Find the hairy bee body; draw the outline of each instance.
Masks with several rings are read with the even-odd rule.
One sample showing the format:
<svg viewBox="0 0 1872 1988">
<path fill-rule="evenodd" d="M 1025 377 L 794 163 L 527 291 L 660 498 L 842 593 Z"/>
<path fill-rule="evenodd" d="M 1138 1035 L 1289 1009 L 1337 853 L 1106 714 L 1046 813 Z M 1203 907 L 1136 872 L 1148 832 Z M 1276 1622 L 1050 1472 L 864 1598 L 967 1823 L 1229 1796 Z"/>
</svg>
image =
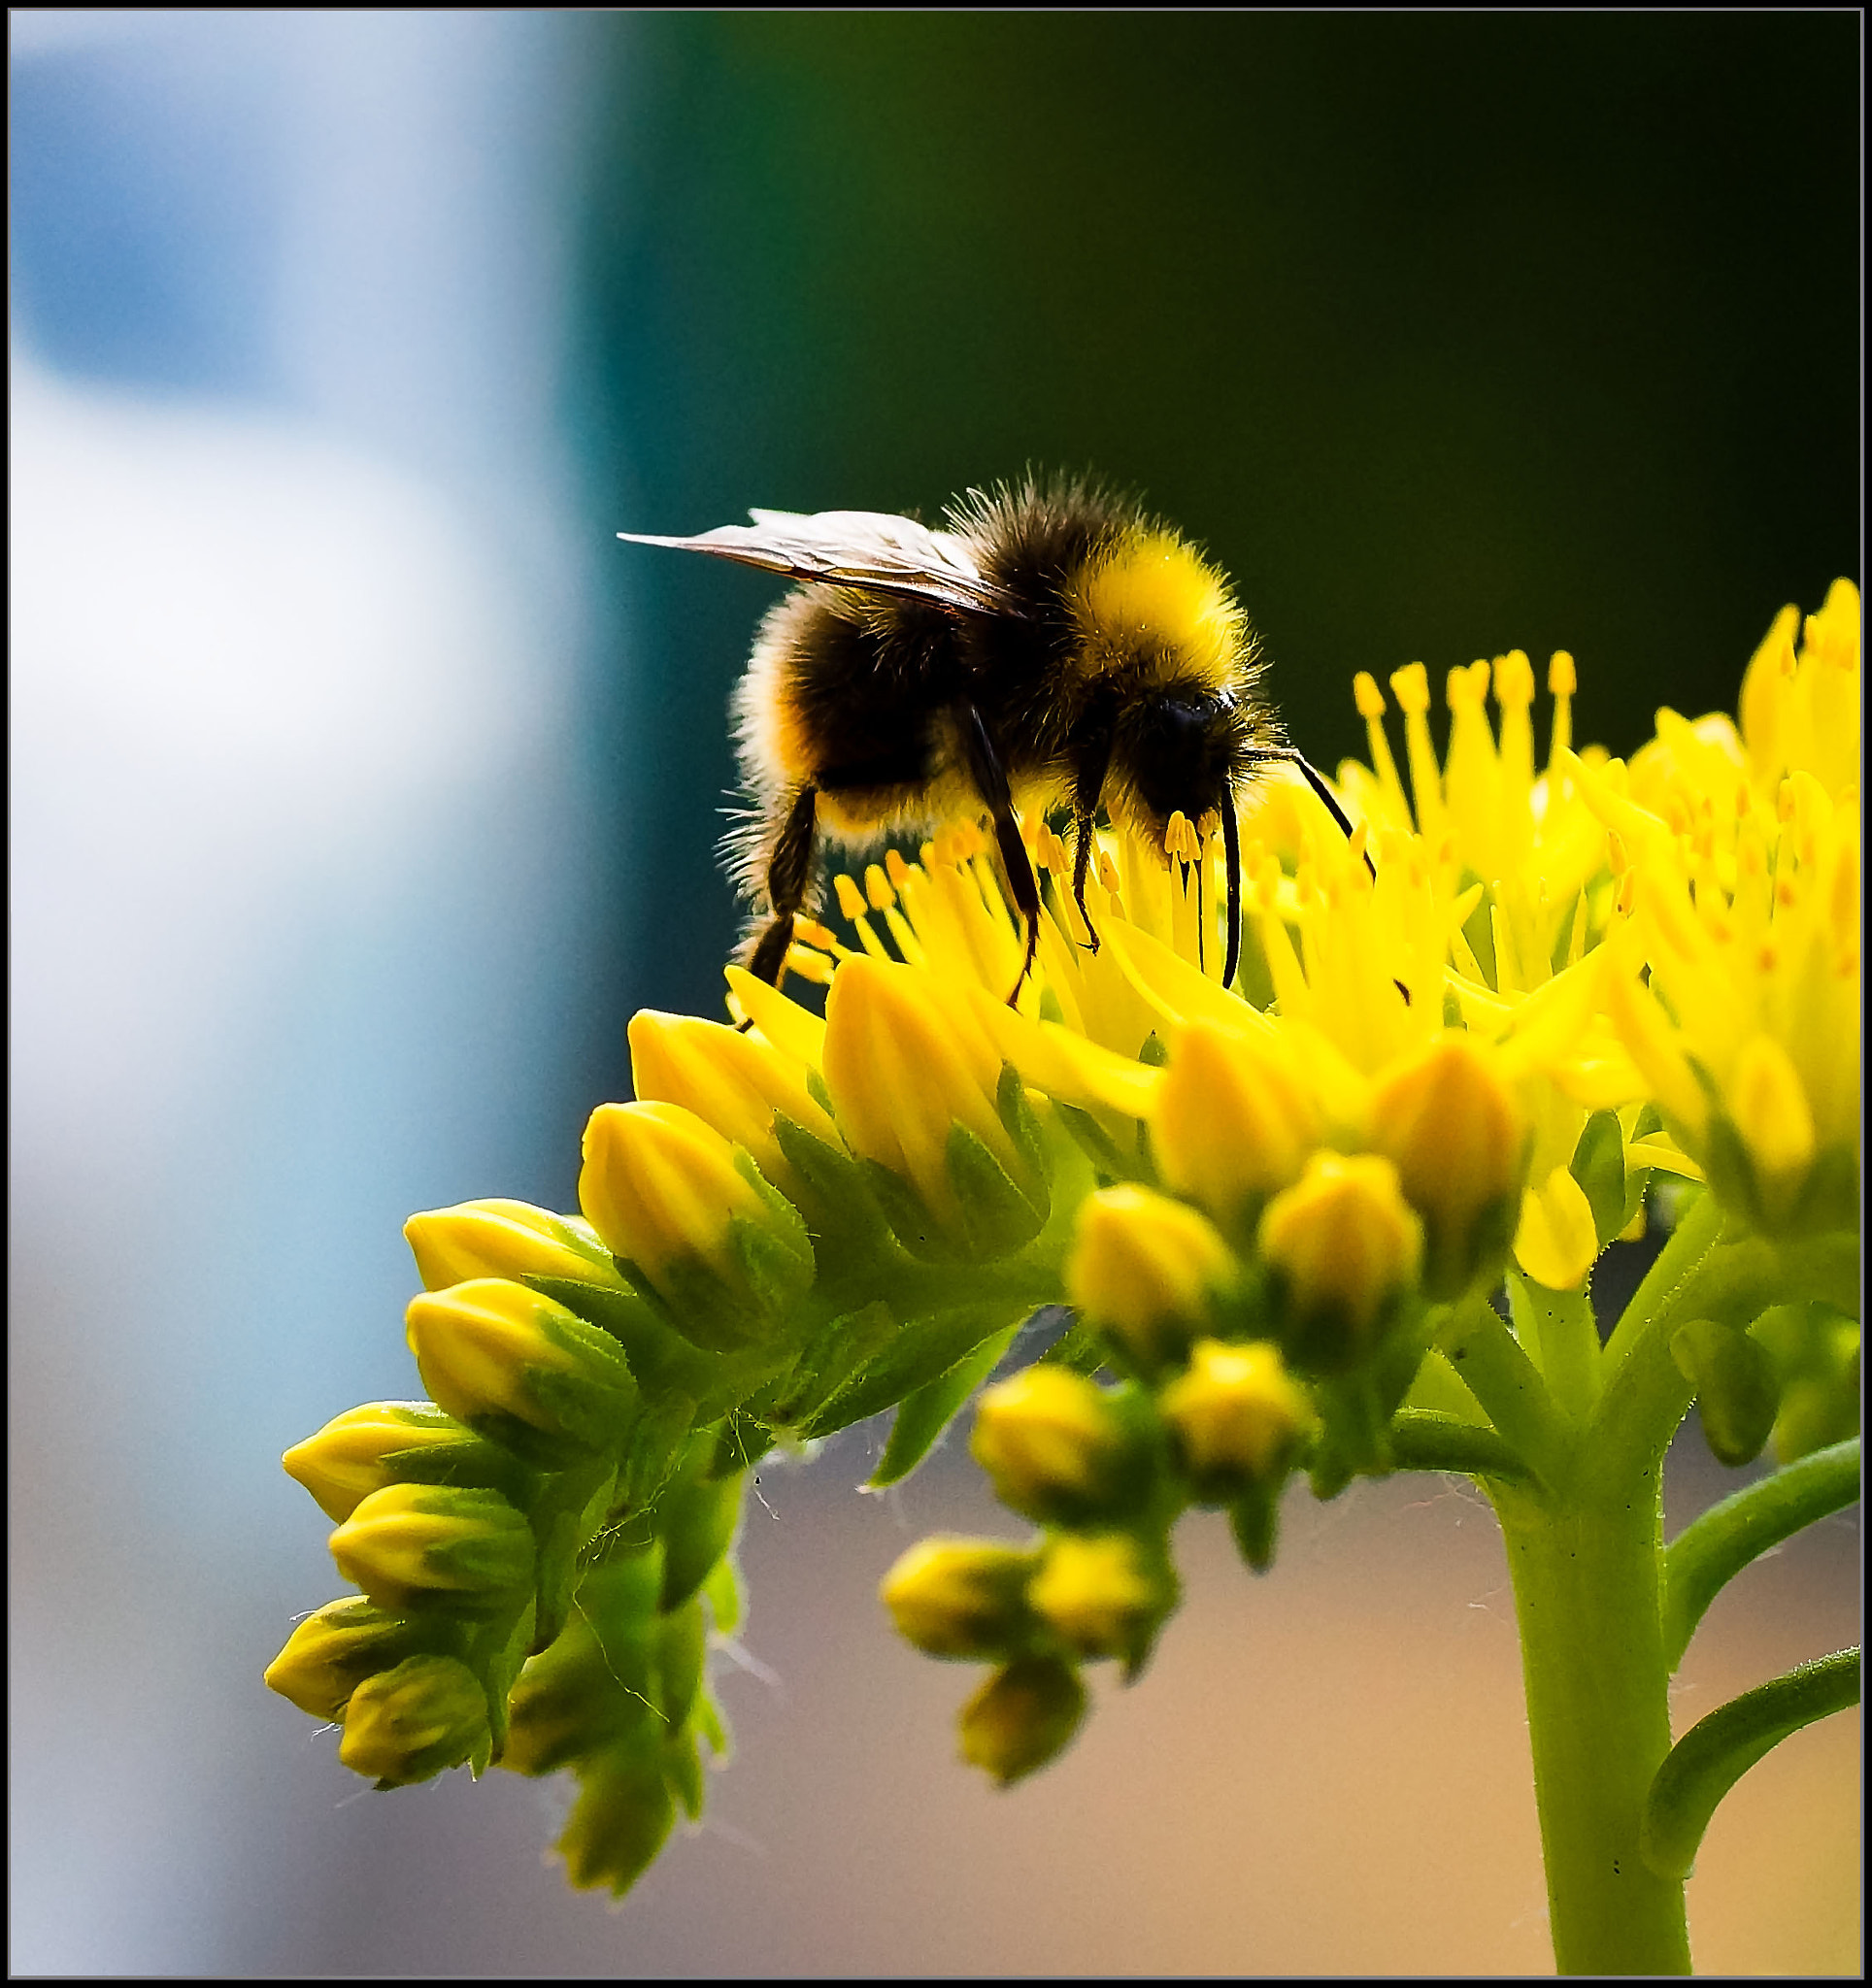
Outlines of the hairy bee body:
<svg viewBox="0 0 1872 1988">
<path fill-rule="evenodd" d="M 811 907 L 819 839 L 863 845 L 890 829 L 989 816 L 1016 906 L 1027 920 L 1031 963 L 1039 889 L 1019 834 L 1016 812 L 1070 813 L 1077 833 L 1075 887 L 1082 909 L 1093 823 L 1099 813 L 1160 842 L 1173 813 L 1221 821 L 1229 859 L 1231 936 L 1240 914 L 1234 798 L 1262 761 L 1289 756 L 1256 689 L 1261 671 L 1254 639 L 1224 577 L 1173 530 L 1093 483 L 1032 479 L 958 500 L 938 531 L 876 513 L 753 514 L 755 524 L 657 543 L 711 552 L 792 575 L 803 582 L 765 616 L 732 708 L 751 817 L 727 845 L 737 881 L 756 910 L 749 963 L 764 978 L 779 980 L 797 913 Z"/>
</svg>

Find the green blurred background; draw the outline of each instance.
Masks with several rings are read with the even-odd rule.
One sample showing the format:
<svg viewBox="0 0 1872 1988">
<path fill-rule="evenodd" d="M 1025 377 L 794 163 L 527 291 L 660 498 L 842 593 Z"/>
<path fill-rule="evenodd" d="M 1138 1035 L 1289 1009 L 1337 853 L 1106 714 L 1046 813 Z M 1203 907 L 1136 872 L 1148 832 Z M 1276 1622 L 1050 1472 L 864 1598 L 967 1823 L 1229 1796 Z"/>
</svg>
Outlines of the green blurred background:
<svg viewBox="0 0 1872 1988">
<path fill-rule="evenodd" d="M 955 1762 L 951 1719 L 971 1679 L 892 1640 L 875 1588 L 899 1551 L 933 1529 L 1005 1530 L 956 1441 L 888 1499 L 859 1499 L 877 1431 L 763 1474 L 747 1539 L 752 1622 L 721 1683 L 741 1755 L 621 1913 L 569 1894 L 544 1858 L 566 1793 L 503 1775 L 373 1797 L 258 1676 L 293 1620 L 337 1590 L 317 1513 L 277 1469 L 280 1450 L 358 1400 L 417 1391 L 401 1330 L 408 1210 L 493 1193 L 572 1207 L 584 1116 L 629 1086 L 623 1024 L 637 1005 L 716 1013 L 738 913 L 713 854 L 733 776 L 724 704 L 775 582 L 722 564 L 618 545 L 617 530 L 691 533 L 763 507 L 919 510 L 1029 464 L 1093 468 L 1139 488 L 1230 570 L 1265 639 L 1291 735 L 1323 765 L 1361 748 L 1351 674 L 1566 646 L 1580 660 L 1579 736 L 1629 752 L 1658 706 L 1726 708 L 1773 613 L 1859 570 L 1861 18 L 1856 15 L 952 15 L 22 10 L 11 15 L 15 571 L 12 1326 L 13 1966 L 20 1973 L 683 1975 L 1537 1971 L 1550 1963 L 1511 1607 L 1496 1529 L 1473 1494 L 1416 1478 L 1293 1505 L 1280 1567 L 1253 1582 L 1201 1521 L 1180 1541 L 1189 1600 L 1136 1691 L 1108 1690 L 1070 1758 L 1005 1797 Z M 1712 1971 L 1853 1971 L 1860 1965 L 1857 1715 L 1805 1733 L 1747 1777 L 1710 1834 L 1690 1894 L 1698 1959 Z M 1858 1631 L 1858 1523 L 1843 1515 L 1751 1571 L 1711 1611 L 1679 1682 L 1678 1722 Z M 1673 1525 L 1728 1486 L 1690 1428 L 1672 1456 Z"/>
<path fill-rule="evenodd" d="M 1745 662 L 1784 600 L 1816 607 L 1834 575 L 1858 571 L 1858 29 L 1856 16 L 756 15 L 655 16 L 618 26 L 625 83 L 588 213 L 593 492 L 621 529 L 691 533 L 763 506 L 936 512 L 953 491 L 1040 465 L 1094 468 L 1142 491 L 1229 569 L 1264 638 L 1291 735 L 1323 765 L 1362 746 L 1349 679 L 1421 658 L 1433 672 L 1514 646 L 1579 657 L 1581 735 L 1627 752 L 1649 732 L 1653 709 L 1730 706 Z M 719 712 L 772 581 L 702 561 L 621 549 L 612 583 L 640 616 L 627 836 L 639 885 L 695 908 L 654 949 L 656 983 L 630 976 L 635 1000 L 713 1002 L 715 960 L 731 928 L 706 858 L 730 766 Z"/>
</svg>

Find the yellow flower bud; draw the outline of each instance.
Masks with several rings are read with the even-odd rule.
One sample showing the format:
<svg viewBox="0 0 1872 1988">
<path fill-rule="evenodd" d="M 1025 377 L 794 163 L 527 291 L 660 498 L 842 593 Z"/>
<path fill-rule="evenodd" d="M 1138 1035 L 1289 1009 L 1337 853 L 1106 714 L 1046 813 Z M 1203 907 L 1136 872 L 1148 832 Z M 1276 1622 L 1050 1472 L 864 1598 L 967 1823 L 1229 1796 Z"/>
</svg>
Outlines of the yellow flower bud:
<svg viewBox="0 0 1872 1988">
<path fill-rule="evenodd" d="M 678 1327 L 697 1343 L 728 1350 L 762 1338 L 786 1307 L 810 1285 L 815 1272 L 811 1245 L 798 1213 L 720 1134 L 681 1106 L 659 1103 L 601 1105 L 585 1128 L 579 1200 L 605 1244 L 635 1268 L 672 1308 Z"/>
<path fill-rule="evenodd" d="M 1036 1563 L 1034 1552 L 993 1541 L 934 1537 L 921 1541 L 900 1557 L 885 1579 L 881 1594 L 901 1636 L 929 1655 L 948 1658 L 1000 1658 L 1011 1654 L 1021 1642 L 1031 1618 L 1023 1596 Z"/>
<path fill-rule="evenodd" d="M 1317 1421 L 1306 1390 L 1289 1374 L 1277 1347 L 1266 1342 L 1233 1345 L 1208 1339 L 1192 1347 L 1188 1370 L 1163 1390 L 1158 1405 L 1199 1495 L 1208 1500 L 1227 1500 L 1246 1489 L 1283 1479 L 1304 1446 Z"/>
<path fill-rule="evenodd" d="M 354 1690 L 364 1679 L 398 1663 L 409 1651 L 413 1626 L 404 1618 L 382 1609 L 360 1596 L 330 1603 L 298 1625 L 264 1674 L 265 1685 L 313 1717 L 332 1722 L 340 1718 Z"/>
<path fill-rule="evenodd" d="M 1092 1323 L 1113 1333 L 1147 1365 L 1177 1357 L 1210 1318 L 1213 1296 L 1232 1280 L 1238 1269 L 1233 1254 L 1204 1214 L 1185 1204 L 1127 1183 L 1089 1195 L 1081 1211 L 1075 1242 L 1065 1267 L 1066 1292 L 1072 1304 Z"/>
<path fill-rule="evenodd" d="M 805 1066 L 756 1036 L 695 1017 L 639 1011 L 628 1026 L 636 1098 L 685 1107 L 733 1144 L 746 1148 L 768 1180 L 796 1198 L 800 1186 L 774 1135 L 777 1112 L 829 1145 L 838 1146 L 837 1126 L 807 1090 Z"/>
<path fill-rule="evenodd" d="M 1069 1524 L 1133 1509 L 1148 1488 L 1151 1459 L 1138 1433 L 1120 1410 L 1116 1398 L 1088 1378 L 1062 1366 L 1038 1363 L 986 1390 L 980 1400 L 969 1448 L 992 1481 L 997 1497 L 1010 1508 L 1046 1522 Z"/>
<path fill-rule="evenodd" d="M 282 1462 L 285 1472 L 310 1492 L 329 1518 L 343 1522 L 367 1494 L 410 1474 L 426 1475 L 418 1461 L 427 1451 L 460 1449 L 475 1442 L 470 1431 L 431 1403 L 372 1403 L 347 1411 L 284 1453 Z M 418 1464 L 417 1471 L 407 1474 L 397 1467 L 402 1460 Z"/>
<path fill-rule="evenodd" d="M 1397 1171 L 1388 1160 L 1375 1155 L 1346 1156 L 1323 1150 L 1313 1154 L 1299 1181 L 1270 1202 L 1257 1230 L 1259 1250 L 1280 1282 L 1287 1307 L 1286 1338 L 1290 1351 L 1303 1368 L 1332 1373 L 1355 1365 L 1380 1338 L 1392 1303 L 1417 1278 L 1422 1252 L 1421 1226 L 1400 1192 Z"/>
<path fill-rule="evenodd" d="M 329 1546 L 341 1573 L 383 1608 L 401 1609 L 417 1603 L 454 1606 L 474 1612 L 502 1606 L 532 1581 L 535 1554 L 533 1536 L 524 1516 L 496 1491 L 413 1484 L 392 1484 L 368 1495 L 331 1536 Z"/>
<path fill-rule="evenodd" d="M 958 1721 L 961 1755 L 1005 1786 L 1045 1766 L 1068 1745 L 1086 1710 L 1086 1693 L 1072 1665 L 1054 1658 L 1024 1658 L 995 1673 L 963 1706 Z"/>
<path fill-rule="evenodd" d="M 1206 1021 L 1191 1021 L 1178 1038 L 1152 1122 L 1153 1145 L 1167 1186 L 1202 1206 L 1227 1228 L 1250 1223 L 1267 1198 L 1293 1180 L 1321 1135 L 1322 1121 L 1317 1103 L 1278 1037 L 1228 1031 Z"/>
<path fill-rule="evenodd" d="M 420 1654 L 360 1683 L 347 1708 L 338 1757 L 351 1771 L 383 1783 L 400 1785 L 419 1781 L 469 1759 L 488 1739 L 485 1694 L 472 1672 L 456 1658 Z"/>
<path fill-rule="evenodd" d="M 1161 1555 L 1153 1553 L 1132 1535 L 1120 1533 L 1096 1536 L 1060 1535 L 1049 1541 L 1045 1558 L 1027 1592 L 1034 1610 L 1082 1658 L 1117 1657 L 1135 1667 L 1175 1602 L 1175 1581 Z"/>
<path fill-rule="evenodd" d="M 472 1202 L 412 1215 L 403 1229 L 426 1290 L 440 1290 L 461 1281 L 490 1277 L 524 1278 L 535 1277 L 616 1283 L 618 1278 L 609 1254 L 587 1225 L 518 1201 L 493 1199 Z"/>
<path fill-rule="evenodd" d="M 859 957 L 843 963 L 828 995 L 823 1075 L 850 1149 L 911 1185 L 939 1231 L 970 1247 L 970 1222 L 978 1210 L 964 1208 L 952 1163 L 954 1131 L 959 1126 L 1006 1177 L 1008 1191 L 1037 1202 L 1043 1188 L 1031 1159 L 1019 1151 L 996 1107 L 1004 1061 L 966 1003 L 943 1001 L 937 980 L 915 968 Z"/>
<path fill-rule="evenodd" d="M 545 1463 L 563 1462 L 563 1450 L 600 1452 L 624 1432 L 636 1402 L 636 1388 L 615 1340 L 552 1300 L 505 1278 L 475 1278 L 412 1300 L 406 1314 L 406 1337 L 425 1386 L 442 1408 Z"/>
<path fill-rule="evenodd" d="M 1464 1033 L 1448 1031 L 1379 1080 L 1372 1103 L 1372 1143 L 1394 1166 L 1405 1196 L 1423 1220 L 1427 1241 L 1426 1286 L 1434 1297 L 1454 1297 L 1479 1276 L 1499 1272 L 1518 1217 L 1526 1144 L 1525 1122 L 1491 1050 Z"/>
</svg>

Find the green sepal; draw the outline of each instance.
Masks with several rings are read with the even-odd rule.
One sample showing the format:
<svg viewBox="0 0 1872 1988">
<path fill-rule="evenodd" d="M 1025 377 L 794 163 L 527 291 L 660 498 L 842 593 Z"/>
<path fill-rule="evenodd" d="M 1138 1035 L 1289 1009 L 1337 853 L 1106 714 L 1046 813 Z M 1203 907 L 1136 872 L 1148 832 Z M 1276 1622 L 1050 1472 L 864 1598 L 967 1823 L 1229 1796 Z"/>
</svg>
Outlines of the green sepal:
<svg viewBox="0 0 1872 1988">
<path fill-rule="evenodd" d="M 469 1640 L 459 1654 L 480 1681 L 485 1700 L 489 1735 L 485 1748 L 478 1751 L 473 1771 L 477 1778 L 489 1763 L 499 1761 L 507 1743 L 510 1715 L 510 1695 L 526 1662 L 534 1638 L 536 1609 L 530 1597 L 523 1607 L 502 1621 L 488 1624 Z"/>
<path fill-rule="evenodd" d="M 361 1596 L 351 1596 L 318 1609 L 308 1625 L 303 1623 L 286 1644 L 302 1661 L 276 1673 L 270 1668 L 268 1685 L 313 1718 L 332 1722 L 340 1721 L 351 1693 L 369 1676 L 390 1670 L 415 1653 L 460 1655 L 464 1634 L 463 1626 L 426 1613 L 411 1616 L 380 1607 Z M 318 1662 L 304 1661 L 309 1647 L 318 1654 Z"/>
<path fill-rule="evenodd" d="M 640 1290 L 600 1286 L 562 1278 L 537 1277 L 524 1279 L 528 1286 L 559 1303 L 617 1341 L 640 1388 L 650 1401 L 668 1394 L 684 1394 L 701 1404 L 734 1388 L 735 1364 L 697 1347 L 675 1331 L 662 1314 L 659 1301 L 643 1296 Z"/>
<path fill-rule="evenodd" d="M 1052 1109 L 1075 1143 L 1090 1162 L 1101 1186 L 1120 1181 L 1154 1182 L 1154 1174 L 1141 1148 L 1128 1151 L 1110 1136 L 1093 1112 L 1054 1098 Z"/>
<path fill-rule="evenodd" d="M 1588 1119 L 1569 1163 L 1569 1172 L 1586 1196 L 1590 1209 L 1600 1249 L 1609 1246 L 1629 1220 L 1623 1133 L 1614 1112 L 1600 1110 Z"/>
<path fill-rule="evenodd" d="M 379 1777 L 372 1782 L 373 1792 L 384 1792 L 424 1782 L 454 1767 L 467 1764 L 476 1779 L 487 1765 L 491 1744 L 486 1726 L 482 1727 L 479 1737 L 464 1744 L 461 1733 L 448 1734 L 427 1747 L 410 1753 L 400 1773 Z M 406 1676 L 434 1661 L 428 1653 L 411 1656 L 382 1674 L 387 1686 L 401 1673 Z"/>
<path fill-rule="evenodd" d="M 697 1406 L 685 1397 L 673 1395 L 647 1408 L 636 1423 L 622 1456 L 612 1515 L 615 1519 L 651 1508 L 678 1465 L 696 1421 Z"/>
<path fill-rule="evenodd" d="M 1048 1186 L 1051 1169 L 1046 1140 L 1020 1072 L 1012 1063 L 1004 1063 L 996 1085 L 996 1112 L 1028 1177 L 1035 1183 L 1032 1199 L 1037 1207 L 1043 1226 L 1051 1210 Z"/>
<path fill-rule="evenodd" d="M 786 1160 L 808 1189 L 814 1200 L 812 1230 L 832 1243 L 842 1264 L 888 1242 L 885 1213 L 868 1188 L 866 1175 L 850 1153 L 816 1137 L 783 1113 L 775 1113 L 772 1133 Z"/>
<path fill-rule="evenodd" d="M 705 1679 L 694 1706 L 690 1727 L 719 1764 L 725 1765 L 732 1756 L 733 1747 L 731 1731 L 715 1694 L 710 1690 Z"/>
<path fill-rule="evenodd" d="M 661 1546 L 642 1550 L 618 1555 L 601 1568 L 588 1570 L 580 1585 L 575 1608 L 598 1642 L 606 1672 L 618 1687 L 655 1710 L 654 1641 L 660 1618 Z"/>
<path fill-rule="evenodd" d="M 1393 1468 L 1388 1433 L 1389 1420 L 1371 1374 L 1363 1372 L 1319 1379 L 1313 1386 L 1314 1401 L 1321 1416 L 1321 1428 L 1311 1465 L 1316 1496 L 1329 1499 L 1354 1475 L 1385 1475 Z M 1322 1491 L 1322 1482 L 1333 1488 Z"/>
<path fill-rule="evenodd" d="M 672 1732 L 686 1725 L 702 1681 L 707 1650 L 707 1621 L 699 1598 L 662 1615 L 656 1627 L 655 1660 L 658 1684 L 657 1701 L 663 1718 Z"/>
<path fill-rule="evenodd" d="M 1861 1411 L 1860 1370 L 1861 1330 L 1857 1321 L 1823 1302 L 1772 1307 L 1750 1326 L 1750 1335 L 1770 1354 L 1780 1382 L 1781 1406 L 1772 1437 L 1777 1457 L 1784 1465 L 1858 1435 Z"/>
<path fill-rule="evenodd" d="M 770 1390 L 777 1398 L 764 1410 L 767 1421 L 777 1430 L 803 1431 L 864 1363 L 889 1342 L 899 1330 L 897 1319 L 886 1303 L 879 1299 L 855 1311 L 836 1317 L 810 1340 L 794 1367 Z"/>
<path fill-rule="evenodd" d="M 557 1846 L 565 1861 L 568 1878 L 575 1888 L 607 1890 L 621 1899 L 654 1861 L 675 1825 L 676 1806 L 658 1757 L 644 1758 L 636 1748 L 619 1747 L 583 1763 L 579 1771 L 580 1793 Z"/>
<path fill-rule="evenodd" d="M 806 1223 L 792 1202 L 765 1179 L 749 1151 L 737 1145 L 733 1159 L 734 1171 L 763 1203 L 767 1219 L 762 1223 L 741 1215 L 731 1218 L 728 1230 L 729 1246 L 755 1298 L 776 1324 L 783 1320 L 817 1278 L 817 1261 Z"/>
<path fill-rule="evenodd" d="M 709 1478 L 679 1484 L 660 1501 L 656 1512 L 657 1530 L 665 1547 L 660 1605 L 665 1612 L 684 1607 L 703 1586 L 715 1565 L 732 1548 L 741 1521 L 747 1477 L 741 1475 L 725 1478 Z"/>
<path fill-rule="evenodd" d="M 534 1535 L 508 1501 L 497 1492 L 438 1486 L 451 1491 L 450 1516 L 474 1522 L 456 1535 L 422 1549 L 422 1571 L 438 1584 L 422 1587 L 412 1597 L 412 1606 L 441 1613 L 484 1618 L 503 1614 L 514 1607 L 517 1595 L 531 1592 L 537 1556 Z"/>
<path fill-rule="evenodd" d="M 1018 1322 L 987 1338 L 944 1374 L 911 1392 L 899 1405 L 882 1457 L 863 1488 L 870 1491 L 880 1491 L 906 1478 L 921 1462 L 979 1385 L 986 1378 L 1021 1328 Z"/>
<path fill-rule="evenodd" d="M 1138 1050 L 1137 1060 L 1148 1067 L 1164 1069 L 1169 1064 L 1170 1056 L 1167 1044 L 1153 1028 L 1148 1035 Z"/>
<path fill-rule="evenodd" d="M 666 1739 L 662 1760 L 665 1781 L 689 1821 L 699 1820 L 705 1805 L 705 1782 L 703 1766 L 693 1731 L 685 1725 Z"/>
<path fill-rule="evenodd" d="M 585 1548 L 603 1524 L 615 1494 L 615 1473 L 608 1468 L 595 1477 L 589 1468 L 585 1473 L 566 1473 L 553 1482 L 531 1515 L 539 1546 L 535 1584 L 537 1618 L 530 1653 L 539 1652 L 558 1638 L 580 1575 Z"/>
<path fill-rule="evenodd" d="M 1110 1364 L 1113 1350 L 1101 1334 L 1075 1314 L 1065 1330 L 1039 1357 L 1041 1363 L 1060 1366 L 1093 1378 Z"/>
<path fill-rule="evenodd" d="M 773 1438 L 764 1416 L 742 1406 L 723 1417 L 716 1434 L 715 1444 L 705 1474 L 719 1478 L 752 1470 L 773 1445 Z"/>
<path fill-rule="evenodd" d="M 528 1509 L 538 1496 L 541 1472 L 521 1458 L 512 1443 L 502 1441 L 497 1428 L 470 1430 L 465 1424 L 460 1441 L 421 1445 L 405 1451 L 386 1452 L 381 1462 L 391 1480 L 409 1483 L 484 1488 L 499 1492 L 519 1509 Z"/>
<path fill-rule="evenodd" d="M 708 1573 L 700 1591 L 709 1607 L 714 1633 L 720 1638 L 732 1637 L 746 1620 L 746 1594 L 735 1552 L 731 1549 L 723 1554 Z"/>
<path fill-rule="evenodd" d="M 820 1438 L 897 1405 L 916 1390 L 939 1378 L 986 1339 L 1006 1329 L 1005 1305 L 969 1306 L 914 1319 L 905 1324 L 799 1432 L 806 1438 Z"/>
<path fill-rule="evenodd" d="M 952 1240 L 945 1235 L 914 1186 L 878 1161 L 866 1159 L 855 1162 L 867 1191 L 878 1205 L 892 1234 L 905 1250 L 921 1262 L 951 1265 L 958 1260 L 959 1252 Z"/>
<path fill-rule="evenodd" d="M 960 1210 L 964 1260 L 978 1262 L 1003 1257 L 1030 1242 L 1043 1229 L 1051 1204 L 1043 1186 L 1035 1200 L 1017 1184 L 986 1145 L 958 1120 L 952 1124 L 945 1148 L 946 1171 Z"/>
<path fill-rule="evenodd" d="M 1698 1409 L 1708 1445 L 1719 1461 L 1735 1468 L 1752 1461 L 1767 1443 L 1780 1409 L 1780 1388 L 1771 1358 L 1755 1340 L 1726 1324 L 1708 1318 L 1689 1320 L 1673 1334 L 1669 1351 L 1678 1370 L 1696 1387 Z"/>
</svg>

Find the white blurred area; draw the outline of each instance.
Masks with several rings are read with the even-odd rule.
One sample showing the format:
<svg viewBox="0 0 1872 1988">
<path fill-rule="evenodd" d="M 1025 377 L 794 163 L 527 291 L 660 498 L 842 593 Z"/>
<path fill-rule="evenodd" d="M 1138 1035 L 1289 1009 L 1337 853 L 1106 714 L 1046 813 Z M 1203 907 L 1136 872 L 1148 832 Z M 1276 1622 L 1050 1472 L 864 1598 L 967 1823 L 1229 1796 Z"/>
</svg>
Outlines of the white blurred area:
<svg viewBox="0 0 1872 1988">
<path fill-rule="evenodd" d="M 145 13 L 21 10 L 10 16 L 16 190 L 35 142 L 66 148 L 34 181 L 37 227 L 14 225 L 12 356 L 11 1042 L 12 1970 L 26 1974 L 294 1971 L 272 1936 L 285 1887 L 310 1910 L 320 1881 L 287 1833 L 307 1791 L 276 1787 L 283 1734 L 309 1744 L 307 1722 L 261 1691 L 258 1673 L 299 1613 L 338 1591 L 316 1513 L 278 1471 L 280 1449 L 359 1399 L 418 1392 L 399 1319 L 411 1279 L 398 1229 L 408 1211 L 485 1192 L 565 1194 L 579 1119 L 556 1066 L 577 1014 L 592 869 L 577 710 L 592 641 L 585 593 L 610 523 L 579 516 L 555 420 L 578 140 L 586 108 L 571 16 L 517 13 Z M 58 173 L 111 223 L 181 159 L 163 235 L 126 248 L 186 265 L 202 318 L 241 360 L 217 378 L 214 344 L 143 370 L 132 339 L 76 366 L 90 311 L 110 334 L 112 258 L 94 255 L 85 289 L 33 257 L 59 241 Z M 218 266 L 201 248 L 224 195 L 244 215 Z"/>
</svg>

